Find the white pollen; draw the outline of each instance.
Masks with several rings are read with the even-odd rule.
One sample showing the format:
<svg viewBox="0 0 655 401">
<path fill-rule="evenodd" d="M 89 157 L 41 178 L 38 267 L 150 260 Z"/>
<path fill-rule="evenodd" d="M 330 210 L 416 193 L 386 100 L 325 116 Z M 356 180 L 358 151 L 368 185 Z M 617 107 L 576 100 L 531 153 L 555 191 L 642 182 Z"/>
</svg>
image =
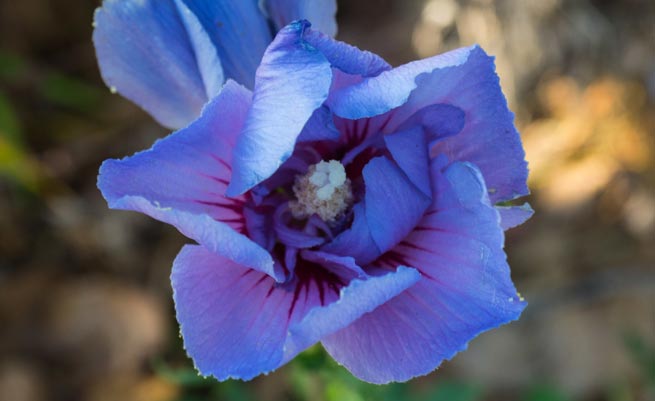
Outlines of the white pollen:
<svg viewBox="0 0 655 401">
<path fill-rule="evenodd" d="M 319 200 L 329 200 L 332 196 L 332 195 L 335 191 L 335 187 L 329 184 L 328 184 L 316 190 L 316 195 Z"/>
<path fill-rule="evenodd" d="M 316 164 L 315 163 L 315 167 L 316 171 L 326 173 L 328 173 L 330 169 L 329 168 L 329 163 L 325 162 L 326 161 L 322 161 Z M 337 163 L 341 164 L 338 162 L 337 162 Z"/>
<path fill-rule="evenodd" d="M 293 189 L 296 199 L 290 202 L 290 208 L 294 216 L 299 219 L 303 219 L 315 214 L 328 223 L 334 222 L 352 205 L 353 199 L 350 180 L 347 179 L 344 166 L 338 161 L 330 160 L 329 162 L 323 161 L 309 167 L 308 171 L 305 175 L 297 177 Z"/>
<path fill-rule="evenodd" d="M 330 183 L 336 187 L 343 185 L 346 179 L 346 173 L 344 168 L 342 164 L 332 159 L 329 164 L 329 179 Z"/>
<path fill-rule="evenodd" d="M 329 180 L 328 176 L 325 172 L 317 171 L 313 173 L 309 179 L 311 183 L 318 187 L 322 187 L 327 184 Z"/>
</svg>

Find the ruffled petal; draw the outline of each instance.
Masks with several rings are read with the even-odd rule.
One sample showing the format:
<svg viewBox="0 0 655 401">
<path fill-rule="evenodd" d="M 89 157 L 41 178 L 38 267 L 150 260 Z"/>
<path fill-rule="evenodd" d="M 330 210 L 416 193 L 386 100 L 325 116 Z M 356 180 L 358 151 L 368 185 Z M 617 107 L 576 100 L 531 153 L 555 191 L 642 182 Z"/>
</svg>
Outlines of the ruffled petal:
<svg viewBox="0 0 655 401">
<path fill-rule="evenodd" d="M 258 6 L 257 1 L 251 0 L 236 1 L 232 0 L 197 1 L 192 0 L 181 0 L 194 13 L 217 50 L 226 78 L 233 79 L 249 88 L 253 88 L 255 73 L 266 48 L 271 41 L 272 37 L 268 23 Z"/>
<path fill-rule="evenodd" d="M 508 230 L 522 224 L 530 218 L 534 213 L 534 211 L 528 203 L 524 203 L 523 205 L 517 206 L 496 206 L 496 210 L 499 212 L 501 219 L 501 225 L 504 230 Z"/>
<path fill-rule="evenodd" d="M 151 149 L 121 160 L 108 160 L 103 163 L 98 179 L 98 186 L 111 208 L 138 211 L 175 226 L 184 234 L 214 251 L 245 265 L 273 275 L 273 261 L 268 253 L 245 236 L 244 198 L 225 199 L 224 193 L 230 178 L 231 150 L 244 123 L 246 114 L 251 102 L 251 92 L 229 80 L 221 93 L 205 108 L 200 118 L 189 126 L 157 142 Z"/>
<path fill-rule="evenodd" d="M 396 162 L 411 182 L 427 197 L 432 197 L 429 166 L 430 162 L 426 135 L 420 126 L 416 126 L 407 130 L 385 135 L 384 140 L 387 148 Z"/>
<path fill-rule="evenodd" d="M 316 30 L 320 31 L 332 37 L 336 35 L 337 30 L 336 15 L 337 7 L 336 0 L 265 0 L 260 4 L 274 23 L 277 29 L 281 29 L 288 24 L 296 20 L 304 19 L 310 21 Z"/>
<path fill-rule="evenodd" d="M 417 126 L 422 127 L 426 135 L 427 140 L 432 144 L 443 139 L 457 134 L 462 131 L 465 124 L 465 115 L 464 111 L 454 106 L 446 104 L 433 104 L 420 109 L 402 123 L 398 130 L 403 130 L 410 129 Z M 388 117 L 393 119 L 393 114 Z"/>
<path fill-rule="evenodd" d="M 281 290 L 276 291 L 275 282 L 270 277 L 239 265 L 202 247 L 186 245 L 174 262 L 171 278 L 177 318 L 180 325 L 185 348 L 201 374 L 213 376 L 220 380 L 232 378 L 250 379 L 262 373 L 268 372 L 279 366 L 283 354 L 282 345 L 286 336 L 288 320 L 285 316 L 289 307 L 288 294 Z"/>
<path fill-rule="evenodd" d="M 330 253 L 312 250 L 303 250 L 301 253 L 301 257 L 305 260 L 319 264 L 336 275 L 350 279 L 357 278 L 365 278 L 368 276 L 364 271 L 356 262 L 354 258 L 347 256 L 340 256 Z"/>
<path fill-rule="evenodd" d="M 465 112 L 465 124 L 458 134 L 440 141 L 433 149 L 432 155 L 443 153 L 452 161 L 469 161 L 479 167 L 489 188 L 491 200 L 494 204 L 529 194 L 526 182 L 528 171 L 520 138 L 513 123 L 514 116 L 509 110 L 499 84 L 493 61 L 479 46 L 473 46 L 452 51 L 442 55 L 407 64 L 356 84 L 342 88 L 331 95 L 329 104 L 337 115 L 346 118 L 355 119 L 389 113 L 385 131 L 390 133 L 422 109 L 437 104 L 448 104 Z"/>
<path fill-rule="evenodd" d="M 234 155 L 234 172 L 227 194 L 232 196 L 241 194 L 271 176 L 292 154 L 298 137 L 310 118 L 327 98 L 332 78 L 330 64 L 324 56 L 303 39 L 304 30 L 308 27 L 308 22 L 295 22 L 282 29 L 267 50 L 257 71 L 253 103 L 244 129 L 238 140 Z"/>
<path fill-rule="evenodd" d="M 360 202 L 353 207 L 353 211 L 354 215 L 351 227 L 336 236 L 332 241 L 321 247 L 321 251 L 341 256 L 354 258 L 357 264 L 364 266 L 378 258 L 382 253 L 379 247 L 373 239 L 366 217 L 366 208 L 364 202 Z"/>
<path fill-rule="evenodd" d="M 300 142 L 318 141 L 327 140 L 334 141 L 338 140 L 341 135 L 334 123 L 332 113 L 326 106 L 322 106 L 314 112 L 302 130 L 297 140 Z"/>
<path fill-rule="evenodd" d="M 362 316 L 373 311 L 378 307 L 392 299 L 420 281 L 422 275 L 415 269 L 401 266 L 394 270 L 378 276 L 370 276 L 366 280 L 356 279 L 351 281 L 349 285 L 341 289 L 339 299 L 332 303 L 320 308 L 314 308 L 297 323 L 291 326 L 289 336 L 286 343 L 285 361 L 289 360 L 306 348 L 338 330 L 348 326 Z"/>
<path fill-rule="evenodd" d="M 329 61 L 332 66 L 342 72 L 352 76 L 373 77 L 391 69 L 391 66 L 383 59 L 377 55 L 368 51 L 363 51 L 356 47 L 340 41 L 335 40 L 331 37 L 315 29 L 307 29 L 304 34 L 303 39 L 312 46 L 320 51 Z M 351 80 L 344 76 L 341 76 L 340 80 Z"/>
<path fill-rule="evenodd" d="M 484 182 L 478 170 L 470 164 L 462 163 L 451 164 L 441 174 L 438 161 L 433 161 L 434 202 L 416 229 L 399 245 L 379 259 L 375 264 L 385 267 L 404 265 L 416 267 L 423 276 L 421 281 L 406 291 L 349 326 L 323 340 L 326 350 L 357 377 L 373 383 L 386 383 L 392 381 L 405 381 L 413 377 L 426 374 L 438 367 L 443 360 L 450 359 L 458 352 L 466 348 L 468 342 L 480 333 L 518 318 L 525 305 L 513 286 L 503 250 L 503 232 L 498 223 L 498 214 L 489 201 Z"/>
<path fill-rule="evenodd" d="M 239 265 L 199 246 L 185 246 L 175 261 L 171 278 L 177 315 L 186 350 L 202 375 L 211 375 L 220 380 L 231 378 L 249 379 L 277 368 L 323 337 L 343 327 L 397 295 L 417 282 L 421 276 L 415 269 L 401 268 L 381 276 L 353 280 L 345 286 L 337 277 L 332 281 L 320 277 L 283 285 L 276 284 L 270 277 Z"/>
<path fill-rule="evenodd" d="M 356 84 L 343 87 L 331 96 L 329 104 L 335 114 L 341 117 L 353 120 L 380 115 L 405 104 L 414 90 L 419 87 L 417 77 L 440 70 L 453 70 L 458 66 L 463 65 L 469 57 L 472 48 L 462 48 L 434 57 L 409 63 L 382 73 L 372 78 L 366 79 Z M 431 91 L 437 100 L 441 91 L 440 85 L 424 89 Z M 402 121 L 418 110 L 416 109 L 405 117 Z"/>
<path fill-rule="evenodd" d="M 225 82 L 225 78 L 221 62 L 218 56 L 218 53 L 208 34 L 204 29 L 198 18 L 185 4 L 182 0 L 174 0 L 181 18 L 185 25 L 186 29 L 189 34 L 189 38 L 195 54 L 199 73 L 202 78 L 205 89 L 206 100 L 211 99 L 218 94 Z"/>
<path fill-rule="evenodd" d="M 223 82 L 223 74 L 216 50 L 194 16 L 181 13 L 174 0 L 105 0 L 95 14 L 93 39 L 103 79 L 113 91 L 117 91 L 143 108 L 162 124 L 171 128 L 182 128 L 196 118 L 207 100 L 215 95 Z"/>
<path fill-rule="evenodd" d="M 380 250 L 385 252 L 397 244 L 411 232 L 418 222 L 430 203 L 431 197 L 424 194 L 414 185 L 408 179 L 398 167 L 385 157 L 378 157 L 373 159 L 364 167 L 363 176 L 365 183 L 365 200 L 366 218 L 371 235 Z"/>
</svg>

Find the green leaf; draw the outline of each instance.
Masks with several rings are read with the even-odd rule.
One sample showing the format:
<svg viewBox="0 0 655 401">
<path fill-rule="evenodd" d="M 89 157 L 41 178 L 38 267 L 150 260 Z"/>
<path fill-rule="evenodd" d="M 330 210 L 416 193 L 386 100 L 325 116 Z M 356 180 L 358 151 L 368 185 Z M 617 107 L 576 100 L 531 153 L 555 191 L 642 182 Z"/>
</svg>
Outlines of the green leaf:
<svg viewBox="0 0 655 401">
<path fill-rule="evenodd" d="M 184 387 L 196 387 L 207 386 L 211 384 L 211 380 L 203 377 L 194 369 L 188 368 L 172 368 L 162 361 L 154 361 L 152 367 L 157 375 L 171 382 Z"/>
<path fill-rule="evenodd" d="M 237 381 L 230 380 L 225 382 L 215 382 L 212 393 L 215 397 L 209 399 L 223 400 L 238 401 L 249 401 L 253 400 L 250 393 L 247 388 L 245 383 Z"/>
<path fill-rule="evenodd" d="M 59 74 L 49 74 L 42 83 L 40 89 L 41 95 L 46 99 L 54 104 L 83 112 L 91 112 L 98 104 L 104 93 L 100 88 L 89 84 L 83 81 Z"/>
<path fill-rule="evenodd" d="M 26 68 L 25 61 L 18 56 L 4 51 L 0 51 L 0 79 L 12 80 L 17 78 Z"/>
<path fill-rule="evenodd" d="M 22 144 L 21 132 L 20 127 L 19 120 L 14 109 L 9 100 L 4 93 L 0 92 L 0 133 L 11 143 L 16 146 Z"/>
<path fill-rule="evenodd" d="M 623 335 L 623 341 L 625 346 L 633 360 L 639 367 L 646 379 L 651 385 L 655 385 L 655 345 L 648 344 L 645 339 L 635 332 L 628 332 Z"/>
<path fill-rule="evenodd" d="M 524 401 L 570 401 L 570 399 L 553 386 L 543 384 L 532 387 L 523 398 Z"/>
<path fill-rule="evenodd" d="M 438 384 L 435 390 L 431 392 L 427 400 L 432 401 L 476 401 L 481 399 L 481 392 L 477 387 L 469 384 L 454 382 L 443 382 Z"/>
<path fill-rule="evenodd" d="M 365 401 L 354 389 L 349 387 L 342 382 L 332 382 L 327 384 L 325 391 L 325 399 L 328 401 Z"/>
</svg>

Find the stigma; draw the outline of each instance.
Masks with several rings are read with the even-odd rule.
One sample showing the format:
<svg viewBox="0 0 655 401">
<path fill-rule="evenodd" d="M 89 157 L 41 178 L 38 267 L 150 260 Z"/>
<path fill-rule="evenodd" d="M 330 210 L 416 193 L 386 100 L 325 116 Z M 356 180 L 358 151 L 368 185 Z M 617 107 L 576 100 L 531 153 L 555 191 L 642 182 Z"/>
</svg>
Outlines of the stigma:
<svg viewBox="0 0 655 401">
<path fill-rule="evenodd" d="M 353 203 L 353 198 L 350 180 L 347 178 L 344 166 L 339 161 L 331 160 L 327 162 L 322 161 L 309 167 L 307 174 L 297 177 L 293 189 L 296 199 L 289 203 L 290 210 L 295 218 L 304 219 L 316 214 L 324 221 L 328 223 L 335 223 Z"/>
</svg>

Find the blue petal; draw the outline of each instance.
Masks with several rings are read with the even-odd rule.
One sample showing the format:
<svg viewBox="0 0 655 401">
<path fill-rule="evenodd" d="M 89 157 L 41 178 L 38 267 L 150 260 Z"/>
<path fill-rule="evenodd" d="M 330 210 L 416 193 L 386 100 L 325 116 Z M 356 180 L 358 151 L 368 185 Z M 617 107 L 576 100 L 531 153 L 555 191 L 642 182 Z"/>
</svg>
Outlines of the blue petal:
<svg viewBox="0 0 655 401">
<path fill-rule="evenodd" d="M 398 296 L 344 329 L 322 340 L 326 350 L 340 363 L 361 379 L 375 383 L 402 381 L 428 373 L 466 347 L 468 342 L 482 332 L 517 319 L 525 306 L 513 285 L 503 249 L 503 231 L 498 222 L 498 214 L 489 201 L 482 176 L 476 168 L 467 163 L 455 163 L 442 172 L 434 167 L 438 164 L 433 161 L 433 192 L 438 195 L 417 228 L 399 245 L 375 262 L 382 267 L 405 265 L 416 267 L 424 277 L 421 281 Z"/>
<path fill-rule="evenodd" d="M 429 205 L 431 198 L 423 193 L 407 179 L 401 170 L 385 157 L 378 157 L 371 160 L 363 169 L 363 176 L 365 183 L 365 196 L 366 218 L 371 235 L 378 247 L 383 253 L 399 243 L 415 226 Z"/>
<path fill-rule="evenodd" d="M 266 48 L 272 39 L 269 27 L 255 0 L 243 0 L 239 1 L 229 0 L 197 1 L 191 0 L 182 0 L 186 5 L 196 16 L 217 50 L 221 61 L 226 78 L 231 78 L 248 87 L 253 87 L 255 73 Z"/>
<path fill-rule="evenodd" d="M 501 225 L 504 230 L 508 230 L 522 224 L 530 218 L 534 213 L 534 211 L 527 202 L 522 205 L 520 206 L 496 206 L 496 210 L 499 212 L 501 219 Z"/>
<path fill-rule="evenodd" d="M 413 62 L 382 73 L 372 78 L 366 79 L 357 84 L 342 88 L 331 96 L 330 106 L 336 115 L 353 120 L 375 116 L 385 113 L 406 103 L 412 93 L 418 86 L 417 77 L 440 70 L 454 71 L 456 67 L 464 64 L 468 58 L 472 48 L 462 48 L 431 58 Z M 431 91 L 437 100 L 441 91 L 440 86 L 433 86 L 425 89 Z M 403 121 L 417 110 L 415 110 L 399 122 Z"/>
<path fill-rule="evenodd" d="M 221 380 L 232 378 L 249 379 L 277 368 L 291 359 L 299 352 L 317 342 L 324 336 L 349 325 L 363 314 L 371 311 L 417 282 L 420 276 L 415 269 L 401 268 L 382 276 L 353 280 L 337 293 L 327 289 L 320 290 L 314 280 L 297 288 L 291 285 L 278 285 L 269 277 L 239 265 L 199 246 L 185 246 L 175 261 L 171 278 L 174 291 L 175 307 L 186 349 L 203 375 L 212 375 Z"/>
<path fill-rule="evenodd" d="M 448 137 L 458 134 L 463 128 L 465 124 L 465 115 L 464 111 L 454 106 L 446 104 L 432 104 L 421 109 L 408 118 L 398 129 L 403 130 L 410 129 L 416 126 L 422 127 L 426 134 L 428 140 L 431 144 Z"/>
<path fill-rule="evenodd" d="M 246 89 L 229 80 L 222 92 L 205 108 L 201 117 L 188 127 L 156 143 L 151 149 L 121 160 L 108 160 L 103 163 L 98 180 L 98 186 L 111 208 L 138 211 L 175 226 L 184 234 L 214 251 L 245 265 L 273 275 L 273 262 L 268 252 L 239 232 L 244 232 L 243 199 L 227 199 L 223 195 L 230 177 L 231 150 L 242 127 L 251 101 L 251 93 Z"/>
<path fill-rule="evenodd" d="M 305 249 L 301 251 L 301 255 L 302 259 L 312 262 L 318 263 L 329 271 L 340 277 L 344 277 L 349 279 L 358 278 L 366 278 L 367 275 L 362 268 L 358 266 L 354 258 L 347 256 L 340 256 L 330 253 L 319 251 L 314 251 Z"/>
<path fill-rule="evenodd" d="M 298 142 L 329 140 L 334 141 L 338 140 L 341 135 L 334 123 L 332 113 L 326 106 L 322 106 L 314 112 L 314 113 L 303 128 L 298 138 Z"/>
<path fill-rule="evenodd" d="M 311 29 L 307 29 L 303 37 L 305 41 L 318 50 L 327 58 L 332 66 L 347 74 L 365 77 L 374 77 L 392 68 L 384 59 L 373 53 L 361 50 L 356 47 L 343 42 L 337 41 L 321 32 Z"/>
<path fill-rule="evenodd" d="M 493 61 L 480 47 L 474 46 L 453 51 L 442 55 L 408 64 L 365 80 L 358 84 L 343 88 L 331 95 L 329 104 L 337 115 L 352 119 L 367 117 L 390 112 L 387 132 L 404 124 L 410 117 L 424 108 L 437 104 L 448 104 L 465 112 L 465 125 L 458 134 L 440 141 L 431 154 L 445 153 L 451 161 L 469 161 L 479 167 L 489 188 L 491 201 L 495 203 L 512 199 L 528 194 L 526 182 L 528 172 L 520 139 L 513 122 L 514 117 L 508 108 L 500 87 Z"/>
<path fill-rule="evenodd" d="M 175 0 L 176 5 L 187 30 L 196 58 L 199 73 L 203 80 L 207 99 L 211 99 L 218 94 L 225 82 L 221 61 L 218 57 L 218 53 L 207 33 L 202 26 L 196 15 L 184 4 L 182 0 Z"/>
<path fill-rule="evenodd" d="M 301 321 L 291 326 L 286 346 L 286 361 L 299 352 L 323 338 L 357 321 L 357 319 L 373 311 L 379 306 L 392 299 L 419 282 L 421 276 L 416 269 L 400 266 L 399 268 L 380 276 L 370 277 L 365 280 L 355 279 L 346 287 L 341 290 L 339 300 L 324 307 L 312 309 Z"/>
<path fill-rule="evenodd" d="M 95 14 L 93 38 L 102 75 L 107 85 L 142 107 L 163 125 L 173 128 L 183 127 L 197 117 L 206 101 L 216 94 L 223 82 L 223 74 L 216 50 L 210 42 L 209 38 L 193 15 L 180 16 L 180 11 L 173 0 L 149 0 L 137 1 L 105 0 Z"/>
<path fill-rule="evenodd" d="M 384 140 L 389 151 L 396 162 L 408 178 L 425 196 L 432 197 L 430 178 L 429 159 L 428 145 L 425 133 L 421 127 L 415 127 L 406 131 L 402 131 L 392 134 L 384 135 Z"/>
<path fill-rule="evenodd" d="M 336 17 L 337 5 L 335 0 L 264 0 L 262 5 L 268 15 L 274 23 L 277 29 L 281 29 L 288 24 L 296 20 L 304 19 L 310 21 L 316 30 L 320 31 L 330 36 L 335 36 L 337 30 Z"/>
<path fill-rule="evenodd" d="M 231 196 L 241 194 L 272 175 L 291 155 L 294 149 L 296 140 L 312 115 L 323 103 L 327 97 L 331 82 L 332 74 L 329 62 L 322 54 L 303 40 L 303 32 L 309 25 L 305 22 L 296 22 L 281 30 L 267 51 L 257 72 L 253 103 L 244 129 L 238 140 L 234 155 L 234 173 L 227 193 Z"/>
<path fill-rule="evenodd" d="M 366 218 L 366 208 L 364 202 L 360 202 L 353 207 L 354 218 L 350 228 L 344 231 L 337 236 L 330 242 L 320 248 L 324 252 L 346 257 L 350 257 L 354 258 L 357 264 L 364 266 L 378 258 L 382 253 L 372 236 Z"/>
<path fill-rule="evenodd" d="M 279 366 L 283 356 L 282 348 L 287 331 L 288 293 L 276 289 L 275 282 L 270 277 L 244 267 L 220 256 L 200 246 L 186 245 L 174 262 L 171 278 L 177 318 L 187 352 L 202 375 L 211 375 L 220 380 L 232 378 L 250 379 L 262 373 L 269 372 Z"/>
</svg>

